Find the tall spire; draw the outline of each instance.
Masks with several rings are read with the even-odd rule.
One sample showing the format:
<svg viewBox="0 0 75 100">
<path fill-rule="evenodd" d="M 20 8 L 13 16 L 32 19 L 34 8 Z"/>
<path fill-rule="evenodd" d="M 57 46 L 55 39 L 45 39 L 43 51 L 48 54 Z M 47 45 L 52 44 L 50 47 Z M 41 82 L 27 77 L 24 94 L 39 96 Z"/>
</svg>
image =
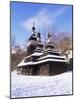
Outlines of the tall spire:
<svg viewBox="0 0 75 100">
<path fill-rule="evenodd" d="M 51 34 L 52 33 L 48 32 L 48 37 L 47 41 L 46 48 L 54 49 L 54 44 L 52 39 Z"/>
<path fill-rule="evenodd" d="M 51 37 L 51 35 L 49 31 L 48 33 L 48 39 L 52 38 Z"/>
<path fill-rule="evenodd" d="M 28 55 L 32 54 L 35 49 L 36 49 L 37 45 L 37 37 L 35 33 L 36 33 L 35 30 L 35 26 L 34 25 L 35 23 L 33 21 L 32 33 L 30 37 L 29 36 L 29 41 L 27 47 L 27 55 Z"/>
<path fill-rule="evenodd" d="M 33 22 L 32 32 L 34 33 L 35 31 L 35 22 Z"/>
<path fill-rule="evenodd" d="M 29 41 L 32 40 L 37 40 L 36 32 L 35 29 L 35 25 L 34 27 L 35 23 L 33 21 L 32 33 L 29 39 Z"/>
<path fill-rule="evenodd" d="M 38 30 L 37 37 L 37 49 L 36 47 L 35 52 L 42 52 L 43 48 L 44 44 L 43 46 L 43 43 L 41 43 L 41 35 L 39 31 Z"/>
<path fill-rule="evenodd" d="M 41 38 L 40 33 L 38 30 L 37 37 L 37 41 L 40 42 L 41 42 Z"/>
</svg>

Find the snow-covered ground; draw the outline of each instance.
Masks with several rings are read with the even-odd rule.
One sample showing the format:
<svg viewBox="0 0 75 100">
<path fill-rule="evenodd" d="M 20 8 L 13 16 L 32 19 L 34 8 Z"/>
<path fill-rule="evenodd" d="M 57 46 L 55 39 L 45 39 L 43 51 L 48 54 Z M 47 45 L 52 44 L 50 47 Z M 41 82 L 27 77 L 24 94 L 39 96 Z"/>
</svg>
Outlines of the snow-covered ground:
<svg viewBox="0 0 75 100">
<path fill-rule="evenodd" d="M 16 71 L 13 71 L 11 74 L 11 96 L 12 98 L 19 97 L 25 97 L 40 96 L 60 95 L 72 94 L 72 72 L 70 71 L 71 72 L 67 72 L 54 76 L 31 76 L 17 75 Z"/>
</svg>

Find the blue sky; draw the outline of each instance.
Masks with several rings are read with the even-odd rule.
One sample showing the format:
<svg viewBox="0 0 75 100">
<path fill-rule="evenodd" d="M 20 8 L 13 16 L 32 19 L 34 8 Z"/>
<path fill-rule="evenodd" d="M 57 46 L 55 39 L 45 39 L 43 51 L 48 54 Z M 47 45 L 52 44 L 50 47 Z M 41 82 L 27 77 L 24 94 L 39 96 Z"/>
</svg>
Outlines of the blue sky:
<svg viewBox="0 0 75 100">
<path fill-rule="evenodd" d="M 35 22 L 36 32 L 40 31 L 41 35 L 42 35 L 42 39 L 44 39 L 44 34 L 46 31 L 46 35 L 49 32 L 56 32 L 56 34 L 63 32 L 66 32 L 68 36 L 68 33 L 71 33 L 72 35 L 72 6 L 68 5 L 69 6 L 60 5 L 44 4 L 28 3 L 15 2 L 11 2 L 11 36 L 14 37 L 14 35 L 16 39 L 16 43 L 20 45 L 27 44 L 28 39 L 32 31 L 33 22 Z"/>
</svg>

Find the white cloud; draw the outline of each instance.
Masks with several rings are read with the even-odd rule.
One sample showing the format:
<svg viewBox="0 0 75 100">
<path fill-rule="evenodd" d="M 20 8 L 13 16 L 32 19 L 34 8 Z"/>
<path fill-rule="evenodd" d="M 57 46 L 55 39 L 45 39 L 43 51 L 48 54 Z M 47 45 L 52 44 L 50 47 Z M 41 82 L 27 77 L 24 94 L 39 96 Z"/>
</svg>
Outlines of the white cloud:
<svg viewBox="0 0 75 100">
<path fill-rule="evenodd" d="M 38 28 L 43 26 L 44 24 L 48 24 L 48 22 L 50 18 L 48 12 L 44 9 L 42 10 L 36 14 L 36 15 L 24 22 L 23 21 L 23 26 L 29 30 L 30 30 L 33 25 L 33 22 L 35 22 L 35 26 Z"/>
<path fill-rule="evenodd" d="M 30 18 L 24 22 L 22 23 L 23 27 L 24 27 L 29 30 L 31 30 L 32 26 L 33 26 L 33 22 L 35 22 L 35 25 L 37 28 L 38 29 L 42 27 L 51 26 L 54 24 L 55 24 L 55 23 L 57 20 L 58 16 L 59 16 L 66 10 L 63 8 L 61 9 L 60 9 L 55 12 L 48 12 L 47 9 L 43 9 L 38 12 L 37 13 L 36 15 Z"/>
</svg>

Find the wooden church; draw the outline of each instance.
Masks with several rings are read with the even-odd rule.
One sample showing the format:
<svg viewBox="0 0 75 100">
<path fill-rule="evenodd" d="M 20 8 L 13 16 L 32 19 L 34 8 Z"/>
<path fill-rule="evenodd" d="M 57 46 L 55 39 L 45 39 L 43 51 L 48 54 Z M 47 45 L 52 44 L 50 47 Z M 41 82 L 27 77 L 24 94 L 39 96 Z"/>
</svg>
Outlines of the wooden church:
<svg viewBox="0 0 75 100">
<path fill-rule="evenodd" d="M 34 24 L 32 28 L 32 33 L 30 37 L 29 36 L 29 41 L 27 47 L 27 55 L 17 66 L 17 72 L 25 75 L 53 75 L 61 73 L 65 71 L 66 71 L 66 66 L 68 61 L 67 61 L 65 57 L 61 56 L 60 52 L 55 49 L 55 47 L 54 43 L 52 39 L 52 37 L 50 33 L 48 33 L 48 38 L 46 44 L 46 45 L 42 43 L 41 39 L 41 35 L 40 32 L 38 32 L 36 33 Z"/>
</svg>

